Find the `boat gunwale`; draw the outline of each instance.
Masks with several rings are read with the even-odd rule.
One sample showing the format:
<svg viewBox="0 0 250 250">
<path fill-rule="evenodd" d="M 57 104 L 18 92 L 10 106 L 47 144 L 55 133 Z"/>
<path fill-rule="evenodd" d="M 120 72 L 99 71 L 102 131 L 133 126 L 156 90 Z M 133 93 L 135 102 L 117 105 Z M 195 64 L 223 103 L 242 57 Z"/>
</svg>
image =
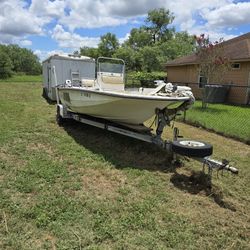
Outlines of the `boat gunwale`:
<svg viewBox="0 0 250 250">
<path fill-rule="evenodd" d="M 165 101 L 187 101 L 191 98 L 187 97 L 177 97 L 159 96 L 153 96 L 147 95 L 149 96 L 141 95 L 131 95 L 123 93 L 119 93 L 113 92 L 96 90 L 77 87 L 58 87 L 58 90 L 70 90 L 79 91 L 97 94 L 102 95 L 110 96 L 114 97 L 132 99 L 148 100 Z"/>
</svg>

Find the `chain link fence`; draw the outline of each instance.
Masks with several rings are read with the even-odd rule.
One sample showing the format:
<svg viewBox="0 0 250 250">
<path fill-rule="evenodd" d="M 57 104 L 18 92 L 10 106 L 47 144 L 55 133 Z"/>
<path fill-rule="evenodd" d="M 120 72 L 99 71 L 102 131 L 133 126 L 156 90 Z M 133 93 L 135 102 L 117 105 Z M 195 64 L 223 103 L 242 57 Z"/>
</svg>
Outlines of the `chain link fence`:
<svg viewBox="0 0 250 250">
<path fill-rule="evenodd" d="M 190 87 L 196 99 L 194 106 L 180 117 L 180 121 L 210 130 L 222 135 L 237 139 L 250 145 L 250 85 L 216 84 L 184 83 L 176 83 L 174 84 Z"/>
</svg>

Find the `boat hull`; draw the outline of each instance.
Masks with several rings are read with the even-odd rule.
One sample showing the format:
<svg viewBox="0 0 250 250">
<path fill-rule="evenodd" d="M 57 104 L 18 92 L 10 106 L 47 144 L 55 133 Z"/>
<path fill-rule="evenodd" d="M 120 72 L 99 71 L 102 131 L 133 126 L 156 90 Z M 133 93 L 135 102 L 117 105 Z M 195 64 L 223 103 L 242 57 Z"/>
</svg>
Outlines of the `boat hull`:
<svg viewBox="0 0 250 250">
<path fill-rule="evenodd" d="M 185 101 L 189 99 L 185 97 L 179 98 L 167 98 L 147 96 L 133 96 L 110 93 L 98 93 L 98 91 L 92 91 L 80 89 L 64 88 L 58 89 L 60 99 L 63 105 L 64 105 L 71 111 L 77 113 L 84 114 L 117 122 L 122 123 L 137 124 L 141 124 L 153 116 L 156 108 L 162 109 L 166 107 L 171 108 L 175 108 L 181 105 Z"/>
</svg>

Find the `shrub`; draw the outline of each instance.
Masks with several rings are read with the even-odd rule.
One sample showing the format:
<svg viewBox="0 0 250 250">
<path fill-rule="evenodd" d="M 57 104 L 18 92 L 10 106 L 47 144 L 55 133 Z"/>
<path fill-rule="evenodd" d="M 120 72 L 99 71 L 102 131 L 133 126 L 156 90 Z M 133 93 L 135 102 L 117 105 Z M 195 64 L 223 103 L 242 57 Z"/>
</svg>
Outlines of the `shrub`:
<svg viewBox="0 0 250 250">
<path fill-rule="evenodd" d="M 0 78 L 4 79 L 9 77 L 13 74 L 12 69 L 13 66 L 11 60 L 8 55 L 4 51 L 0 51 Z"/>
<path fill-rule="evenodd" d="M 166 76 L 166 72 L 131 72 L 129 75 L 132 79 L 139 80 L 141 84 L 141 86 L 147 87 L 151 87 L 154 86 L 154 81 L 157 80 L 165 80 Z"/>
</svg>

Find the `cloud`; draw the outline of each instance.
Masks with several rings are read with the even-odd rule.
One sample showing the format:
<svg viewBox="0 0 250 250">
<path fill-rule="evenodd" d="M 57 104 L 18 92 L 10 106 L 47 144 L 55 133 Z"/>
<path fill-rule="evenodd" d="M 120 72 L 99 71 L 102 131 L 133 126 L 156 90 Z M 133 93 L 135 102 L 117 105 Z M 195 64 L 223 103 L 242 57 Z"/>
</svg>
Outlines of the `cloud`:
<svg viewBox="0 0 250 250">
<path fill-rule="evenodd" d="M 11 0 L 7 1 L 0 2 L 0 32 L 6 34 L 12 35 L 15 36 L 21 36 L 27 34 L 38 34 L 42 32 L 42 27 L 45 22 L 37 17 L 31 14 L 28 9 L 24 8 L 25 5 L 24 5 L 23 1 Z"/>
<path fill-rule="evenodd" d="M 48 52 L 46 51 L 47 52 L 38 49 L 33 51 L 35 55 L 37 55 L 40 60 L 41 61 L 45 60 L 47 57 Z"/>
<path fill-rule="evenodd" d="M 250 2 L 240 2 L 238 3 L 233 3 L 226 5 L 224 5 L 216 9 L 210 10 L 211 11 L 206 10 L 202 15 L 202 16 L 206 21 L 207 19 L 207 26 L 211 27 L 212 28 L 216 28 L 233 27 L 238 25 L 249 24 L 250 22 Z"/>
<path fill-rule="evenodd" d="M 174 24 L 175 26 L 179 27 L 181 31 L 188 31 L 189 34 L 200 34 L 204 33 L 209 35 L 210 39 L 213 41 L 219 40 L 219 38 L 224 38 L 224 41 L 235 37 L 239 26 L 250 23 L 250 2 L 240 3 L 235 3 L 231 0 L 219 0 L 221 1 L 213 0 L 202 1 L 196 0 L 189 1 L 183 0 L 177 0 L 175 1 L 167 1 L 164 7 L 169 9 L 173 12 L 175 17 Z"/>
<path fill-rule="evenodd" d="M 43 30 L 42 28 L 46 21 L 30 13 L 27 7 L 27 3 L 24 1 L 12 0 L 4 1 L 0 1 L 0 42 L 9 43 L 13 42 L 19 38 L 20 39 L 27 35 L 38 34 L 42 34 Z"/>
<path fill-rule="evenodd" d="M 169 9 L 173 12 L 175 17 L 174 24 L 180 26 L 181 30 L 187 30 L 192 27 L 196 26 L 197 19 L 204 11 L 208 11 L 208 12 L 214 9 L 220 8 L 222 6 L 226 5 L 232 1 L 230 0 L 209 0 L 205 1 L 195 0 L 190 1 L 182 0 L 177 0 L 173 1 L 166 1 L 166 3 L 164 7 Z"/>
<path fill-rule="evenodd" d="M 35 49 L 34 54 L 37 55 L 41 62 L 48 58 L 50 56 L 56 54 L 65 54 L 65 51 L 61 50 L 47 50 L 49 51 L 45 50 L 36 50 Z"/>
<path fill-rule="evenodd" d="M 82 34 L 88 34 L 88 29 L 106 27 L 116 27 L 122 25 L 129 25 L 129 27 L 133 27 L 139 23 L 145 18 L 149 10 L 163 7 L 170 10 L 175 16 L 174 24 L 177 28 L 177 30 L 186 31 L 191 34 L 197 34 L 204 33 L 209 34 L 211 39 L 216 39 L 223 37 L 226 39 L 233 37 L 232 33 L 239 33 L 238 26 L 250 23 L 250 2 L 238 2 L 231 0 L 208 0 L 204 1 L 196 0 L 177 0 L 173 1 L 167 0 L 76 0 L 33 0 L 29 1 L 25 0 L 0 0 L 0 42 L 5 43 L 11 43 L 15 42 L 23 46 L 36 46 L 31 41 L 30 35 L 50 35 L 58 44 L 59 48 L 71 50 L 79 49 L 79 47 L 86 46 L 96 47 L 99 41 L 99 37 L 91 37 Z M 119 40 L 121 43 L 126 39 L 127 35 Z"/>
<path fill-rule="evenodd" d="M 130 0 L 108 0 L 103 4 L 107 7 L 107 12 L 111 15 L 123 17 L 129 17 L 142 16 L 146 15 L 149 10 L 163 7 L 166 3 L 166 1 L 162 0 L 153 0 L 155 1 L 149 0 L 136 0 L 138 1 Z"/>
<path fill-rule="evenodd" d="M 205 29 L 204 26 L 195 26 L 189 30 L 189 34 L 200 35 L 200 34 L 204 34 L 209 36 L 209 40 L 213 42 L 218 41 L 222 38 L 224 40 L 228 40 L 233 38 L 237 36 L 238 35 L 230 34 L 225 33 L 227 32 L 222 31 L 218 31 L 211 29 Z"/>
<path fill-rule="evenodd" d="M 68 27 L 72 31 L 77 28 L 94 28 L 116 26 L 123 25 L 129 23 L 134 23 L 137 17 L 146 16 L 149 10 L 166 6 L 166 0 L 136 0 L 138 1 L 130 0 L 86 0 L 82 1 L 74 0 L 66 0 L 66 6 L 69 11 L 58 21 L 63 25 Z"/>
<path fill-rule="evenodd" d="M 190 1 L 182 0 L 177 0 L 173 1 L 167 0 L 136 0 L 87 0 L 83 1 L 73 0 L 65 0 L 66 7 L 69 11 L 62 16 L 58 21 L 66 27 L 72 32 L 77 29 L 82 28 L 96 28 L 112 26 L 116 26 L 135 23 L 138 17 L 146 17 L 149 10 L 163 7 L 170 10 L 175 15 L 174 25 L 182 31 L 187 31 L 191 34 L 194 29 L 200 29 L 198 21 L 203 22 L 203 32 L 221 33 L 224 35 L 222 28 L 228 28 L 232 23 L 236 23 L 238 25 L 249 22 L 250 16 L 246 16 L 250 12 L 248 7 L 250 3 L 240 3 L 236 4 L 231 1 L 233 0 L 209 0 L 205 1 L 195 0 Z M 226 29 L 228 33 L 230 29 Z"/>
<path fill-rule="evenodd" d="M 32 41 L 30 40 L 20 40 L 19 43 L 21 46 L 31 46 L 32 45 Z"/>
<path fill-rule="evenodd" d="M 127 41 L 130 36 L 130 33 L 127 33 L 125 36 L 118 39 L 119 43 L 121 44 L 125 42 L 126 39 Z"/>
<path fill-rule="evenodd" d="M 39 16 L 53 18 L 58 18 L 64 15 L 64 8 L 66 7 L 66 3 L 65 1 L 57 0 L 53 1 L 53 2 L 49 0 L 42 0 L 44 1 L 38 0 L 32 0 L 31 4 L 29 9 L 31 13 L 36 14 L 34 15 Z"/>
<path fill-rule="evenodd" d="M 84 46 L 93 47 L 97 47 L 98 43 L 99 43 L 100 39 L 99 37 L 84 37 L 72 32 L 65 31 L 62 25 L 57 24 L 54 29 L 52 33 L 52 38 L 56 40 L 61 48 L 66 48 L 79 49 L 79 48 Z"/>
<path fill-rule="evenodd" d="M 59 21 L 62 24 L 67 27 L 72 31 L 77 28 L 93 28 L 113 26 L 117 26 L 122 24 L 126 24 L 128 20 L 125 18 L 112 15 L 109 10 L 109 6 L 107 4 L 109 0 L 104 1 L 98 0 L 87 0 L 83 1 L 73 0 L 66 0 L 66 5 L 69 10 L 69 13 L 64 15 Z"/>
</svg>

